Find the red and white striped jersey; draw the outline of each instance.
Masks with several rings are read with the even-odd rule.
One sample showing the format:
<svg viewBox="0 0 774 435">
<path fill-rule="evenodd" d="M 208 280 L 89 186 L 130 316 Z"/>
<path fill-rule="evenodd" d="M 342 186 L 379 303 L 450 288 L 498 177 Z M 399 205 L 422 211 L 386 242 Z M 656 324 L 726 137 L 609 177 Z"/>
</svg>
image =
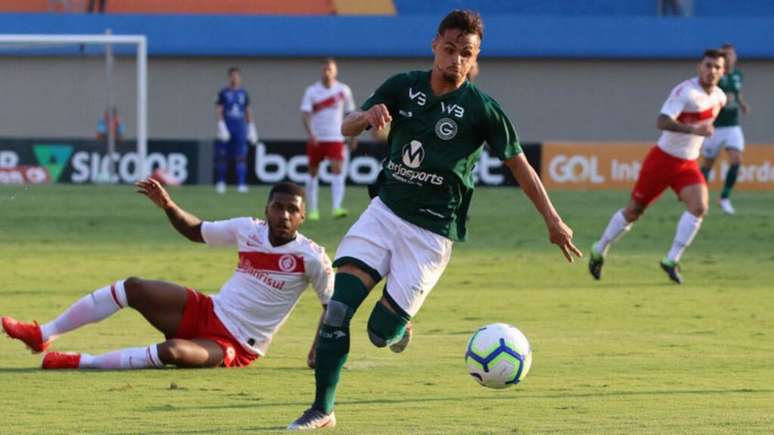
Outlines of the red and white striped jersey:
<svg viewBox="0 0 774 435">
<path fill-rule="evenodd" d="M 312 133 L 318 141 L 328 141 L 339 142 L 344 140 L 341 129 L 344 114 L 356 110 L 351 90 L 346 84 L 336 81 L 328 89 L 319 81 L 306 88 L 300 108 L 302 112 L 312 113 L 311 126 Z"/>
<path fill-rule="evenodd" d="M 673 89 L 662 107 L 661 112 L 680 123 L 695 126 L 702 124 L 712 124 L 726 102 L 726 94 L 716 85 L 708 95 L 700 85 L 698 77 L 694 77 L 679 84 Z M 698 158 L 705 136 L 663 130 L 657 145 L 665 152 L 680 159 L 693 160 Z"/>
<path fill-rule="evenodd" d="M 327 304 L 333 293 L 333 274 L 330 260 L 324 249 L 299 233 L 294 241 L 280 246 L 272 246 L 268 236 L 269 228 L 266 222 L 254 218 L 244 217 L 203 223 L 201 229 L 203 239 L 209 245 L 237 245 L 239 260 L 235 271 L 229 280 L 221 287 L 220 292 L 212 296 L 215 313 L 229 332 L 246 348 L 260 355 L 265 354 L 275 333 L 285 321 L 295 306 L 303 291 L 310 285 L 314 288 L 322 304 Z"/>
</svg>

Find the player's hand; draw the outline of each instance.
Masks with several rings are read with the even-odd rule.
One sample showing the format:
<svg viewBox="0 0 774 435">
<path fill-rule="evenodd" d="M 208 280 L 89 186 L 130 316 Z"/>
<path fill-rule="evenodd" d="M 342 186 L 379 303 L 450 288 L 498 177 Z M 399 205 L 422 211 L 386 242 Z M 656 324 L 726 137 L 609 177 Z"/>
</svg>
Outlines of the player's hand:
<svg viewBox="0 0 774 435">
<path fill-rule="evenodd" d="M 384 104 L 378 104 L 371 107 L 366 113 L 366 118 L 368 122 L 371 127 L 378 131 L 384 128 L 388 124 L 392 121 L 389 111 Z"/>
<path fill-rule="evenodd" d="M 217 132 L 216 136 L 218 140 L 222 142 L 226 142 L 230 141 L 231 137 L 227 127 L 223 120 L 219 120 L 217 124 Z"/>
<path fill-rule="evenodd" d="M 255 124 L 251 122 L 248 126 L 247 139 L 250 144 L 254 146 L 257 145 L 259 138 L 256 126 Z"/>
<path fill-rule="evenodd" d="M 693 134 L 701 136 L 707 137 L 711 136 L 714 132 L 714 126 L 711 124 L 702 124 L 693 128 Z"/>
<path fill-rule="evenodd" d="M 574 259 L 573 255 L 579 257 L 579 258 L 583 256 L 582 252 L 572 243 L 573 230 L 560 219 L 548 223 L 549 238 L 552 244 L 556 244 L 561 250 L 568 262 L 573 263 Z"/>
<path fill-rule="evenodd" d="M 171 206 L 173 203 L 170 196 L 166 190 L 162 187 L 160 183 L 152 178 L 145 178 L 147 179 L 136 182 L 135 185 L 138 193 L 142 194 L 149 198 L 152 202 L 160 208 L 165 209 Z"/>
<path fill-rule="evenodd" d="M 350 152 L 354 152 L 357 148 L 358 144 L 358 141 L 356 137 L 350 137 L 348 141 L 349 148 Z"/>
<path fill-rule="evenodd" d="M 315 359 L 316 355 L 315 346 L 316 342 L 315 344 L 314 342 L 308 353 L 307 358 L 307 365 L 310 369 L 314 369 L 315 367 Z"/>
</svg>

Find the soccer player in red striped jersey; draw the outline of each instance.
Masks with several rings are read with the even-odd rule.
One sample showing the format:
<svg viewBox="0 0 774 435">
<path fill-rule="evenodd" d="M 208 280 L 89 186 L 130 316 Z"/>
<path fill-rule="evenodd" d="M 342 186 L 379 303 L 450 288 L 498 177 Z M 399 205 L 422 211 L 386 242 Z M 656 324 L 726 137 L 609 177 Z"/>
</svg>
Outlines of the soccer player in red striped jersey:
<svg viewBox="0 0 774 435">
<path fill-rule="evenodd" d="M 160 368 L 166 365 L 185 367 L 245 366 L 266 353 L 273 336 L 285 321 L 296 304 L 302 292 L 311 284 L 325 308 L 333 292 L 333 277 L 330 261 L 323 248 L 296 231 L 305 218 L 304 189 L 292 183 L 280 183 L 272 187 L 265 210 L 266 221 L 248 217 L 210 222 L 203 221 L 179 207 L 160 184 L 151 178 L 137 183 L 138 190 L 164 211 L 175 229 L 189 240 L 214 246 L 237 245 L 239 261 L 232 277 L 211 297 L 181 285 L 132 277 L 95 290 L 76 302 L 53 321 L 43 324 L 20 322 L 10 317 L 2 317 L 3 330 L 12 338 L 21 340 L 34 352 L 44 352 L 56 338 L 67 332 L 104 319 L 127 307 L 135 309 L 154 327 L 165 336 L 165 341 L 147 346 L 123 349 L 101 355 L 78 353 L 49 352 L 43 357 L 43 369 L 123 369 Z M 314 342 L 307 358 L 307 364 L 314 365 Z"/>
<path fill-rule="evenodd" d="M 705 138 L 714 134 L 713 122 L 726 102 L 726 95 L 717 85 L 724 72 L 726 56 L 719 50 L 711 49 L 705 51 L 697 67 L 698 76 L 682 82 L 673 89 L 663 106 L 657 120 L 657 127 L 662 130 L 661 137 L 645 158 L 629 202 L 626 207 L 614 213 L 600 239 L 592 246 L 589 267 L 590 272 L 595 279 L 600 279 L 605 256 L 611 244 L 624 235 L 645 210 L 667 187 L 671 187 L 681 201 L 685 203 L 686 209 L 679 220 L 675 237 L 671 248 L 659 264 L 671 280 L 679 284 L 683 281 L 678 265 L 681 257 L 698 232 L 708 207 L 708 191 L 705 179 L 700 171 L 696 161 Z"/>
<path fill-rule="evenodd" d="M 337 80 L 337 65 L 334 59 L 328 58 L 323 62 L 320 81 L 308 86 L 304 94 L 300 108 L 302 113 L 302 121 L 308 137 L 306 148 L 308 159 L 308 177 L 306 187 L 306 194 L 308 206 L 308 220 L 319 220 L 318 200 L 319 166 L 324 159 L 330 160 L 330 172 L 334 175 L 331 183 L 332 205 L 332 217 L 337 218 L 345 217 L 348 213 L 342 206 L 344 196 L 346 176 L 344 172 L 345 158 L 344 137 L 341 133 L 342 120 L 345 115 L 355 110 L 354 100 L 349 86 Z M 350 138 L 350 145 L 354 150 L 356 138 Z"/>
</svg>

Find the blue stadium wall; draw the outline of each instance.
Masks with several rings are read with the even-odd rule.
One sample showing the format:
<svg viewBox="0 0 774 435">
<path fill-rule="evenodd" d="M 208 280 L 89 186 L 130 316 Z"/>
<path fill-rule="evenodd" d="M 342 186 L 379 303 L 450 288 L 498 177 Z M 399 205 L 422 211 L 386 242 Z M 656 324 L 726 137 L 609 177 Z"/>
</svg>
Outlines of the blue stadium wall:
<svg viewBox="0 0 774 435">
<path fill-rule="evenodd" d="M 429 40 L 442 14 L 407 14 L 396 17 L 313 17 L 142 15 L 26 14 L 0 14 L 0 27 L 3 33 L 36 34 L 103 33 L 107 27 L 117 34 L 146 34 L 149 39 L 149 54 L 153 56 L 234 56 L 257 57 L 336 56 L 357 57 L 421 57 L 430 55 Z M 486 30 L 483 51 L 485 57 L 517 58 L 675 59 L 694 58 L 705 48 L 732 40 L 746 59 L 774 59 L 774 19 L 771 14 L 765 17 L 670 17 L 615 15 L 608 16 L 498 15 L 484 10 Z"/>
</svg>

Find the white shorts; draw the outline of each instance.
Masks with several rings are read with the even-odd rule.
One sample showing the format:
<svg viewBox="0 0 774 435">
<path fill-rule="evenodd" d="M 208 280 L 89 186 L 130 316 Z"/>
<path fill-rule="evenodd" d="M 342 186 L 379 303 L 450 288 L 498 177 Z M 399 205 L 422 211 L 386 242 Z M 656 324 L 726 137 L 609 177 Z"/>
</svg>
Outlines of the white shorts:
<svg viewBox="0 0 774 435">
<path fill-rule="evenodd" d="M 729 127 L 720 127 L 716 128 L 712 136 L 706 138 L 703 144 L 702 153 L 703 156 L 709 158 L 716 158 L 720 152 L 721 148 L 735 149 L 741 152 L 744 150 L 745 142 L 743 133 L 740 126 L 733 126 Z"/>
<path fill-rule="evenodd" d="M 448 263 L 451 255 L 453 242 L 449 239 L 406 221 L 395 214 L 376 196 L 343 238 L 338 247 L 335 257 L 337 261 L 345 257 L 353 258 L 361 261 L 373 269 L 386 279 L 386 290 L 390 297 L 408 314 L 413 317 L 420 309 L 425 299 L 440 278 Z"/>
</svg>

